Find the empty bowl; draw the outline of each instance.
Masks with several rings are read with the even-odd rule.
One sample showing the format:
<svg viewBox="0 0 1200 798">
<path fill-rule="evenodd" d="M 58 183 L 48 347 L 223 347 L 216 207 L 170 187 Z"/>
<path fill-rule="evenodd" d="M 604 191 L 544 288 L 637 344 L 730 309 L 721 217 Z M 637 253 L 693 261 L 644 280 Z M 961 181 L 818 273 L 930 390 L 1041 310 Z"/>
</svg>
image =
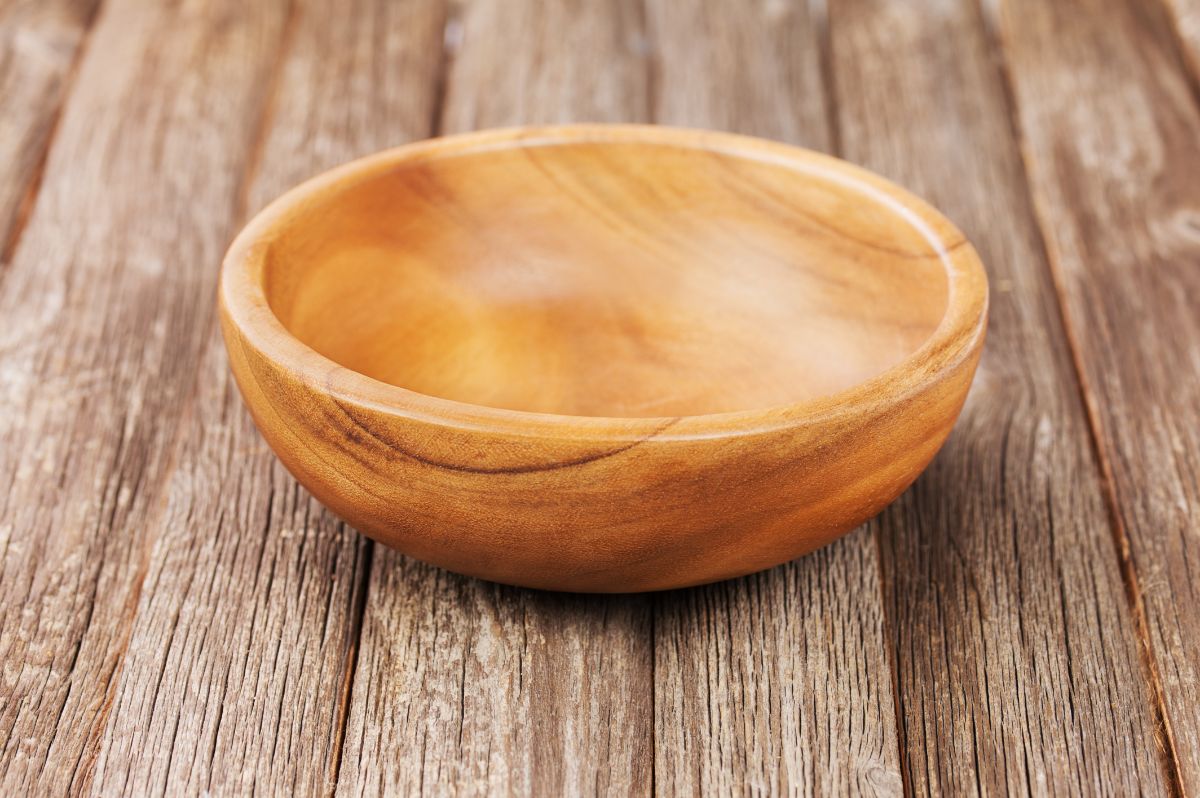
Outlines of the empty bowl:
<svg viewBox="0 0 1200 798">
<path fill-rule="evenodd" d="M 256 423 L 282 462 L 318 499 L 362 532 L 413 557 L 459 572 L 505 583 L 573 591 L 637 591 L 692 585 L 756 571 L 810 552 L 876 515 L 914 480 L 943 444 L 961 408 L 977 365 L 986 325 L 987 283 L 978 257 L 959 231 L 926 203 L 871 173 L 821 154 L 737 135 L 641 126 L 571 126 L 492 131 L 416 143 L 353 162 L 299 186 L 261 212 L 237 238 L 225 259 L 219 292 L 223 330 L 234 374 Z"/>
</svg>

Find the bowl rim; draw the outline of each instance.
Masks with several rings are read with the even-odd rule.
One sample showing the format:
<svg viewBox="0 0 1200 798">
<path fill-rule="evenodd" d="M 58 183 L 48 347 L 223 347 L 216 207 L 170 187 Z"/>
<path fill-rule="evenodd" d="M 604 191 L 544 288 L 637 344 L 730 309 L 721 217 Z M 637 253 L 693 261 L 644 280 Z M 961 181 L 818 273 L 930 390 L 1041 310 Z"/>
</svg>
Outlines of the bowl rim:
<svg viewBox="0 0 1200 798">
<path fill-rule="evenodd" d="M 423 140 L 388 149 L 325 171 L 289 190 L 257 213 L 237 235 L 223 259 L 218 291 L 219 313 L 238 332 L 237 345 L 250 347 L 308 387 L 341 403 L 416 422 L 516 436 L 617 442 L 731 437 L 848 420 L 901 404 L 977 353 L 986 334 L 989 294 L 985 270 L 975 250 L 953 223 L 922 199 L 879 175 L 840 159 L 800 147 L 738 134 L 690 128 L 635 124 L 574 124 L 500 128 Z M 264 280 L 266 253 L 294 217 L 325 192 L 345 189 L 405 163 L 519 147 L 580 143 L 641 143 L 676 146 L 758 161 L 839 183 L 903 217 L 929 244 L 948 274 L 947 309 L 935 329 L 920 347 L 881 373 L 834 393 L 770 407 L 671 417 L 582 416 L 500 408 L 433 396 L 381 381 L 342 366 L 296 338 L 277 317 L 267 301 Z M 226 330 L 227 347 L 236 344 Z"/>
</svg>

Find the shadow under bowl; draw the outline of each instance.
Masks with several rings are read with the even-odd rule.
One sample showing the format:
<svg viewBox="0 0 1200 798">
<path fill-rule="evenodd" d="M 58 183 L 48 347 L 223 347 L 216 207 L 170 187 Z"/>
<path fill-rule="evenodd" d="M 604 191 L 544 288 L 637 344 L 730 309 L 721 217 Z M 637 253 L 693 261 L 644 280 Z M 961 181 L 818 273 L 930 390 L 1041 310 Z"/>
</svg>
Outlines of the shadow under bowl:
<svg viewBox="0 0 1200 798">
<path fill-rule="evenodd" d="M 729 134 L 653 127 L 592 125 L 492 131 L 421 142 L 356 161 L 307 182 L 270 205 L 237 237 L 224 262 L 220 290 L 222 326 L 234 374 L 256 423 L 282 462 L 318 499 L 363 532 L 416 558 L 466 574 L 518 585 L 577 591 L 631 591 L 678 587 L 740 575 L 787 561 L 832 540 L 876 514 L 912 482 L 942 445 L 961 409 L 978 361 L 986 324 L 987 282 L 975 251 L 942 215 L 904 190 L 846 162 L 797 148 Z"/>
</svg>

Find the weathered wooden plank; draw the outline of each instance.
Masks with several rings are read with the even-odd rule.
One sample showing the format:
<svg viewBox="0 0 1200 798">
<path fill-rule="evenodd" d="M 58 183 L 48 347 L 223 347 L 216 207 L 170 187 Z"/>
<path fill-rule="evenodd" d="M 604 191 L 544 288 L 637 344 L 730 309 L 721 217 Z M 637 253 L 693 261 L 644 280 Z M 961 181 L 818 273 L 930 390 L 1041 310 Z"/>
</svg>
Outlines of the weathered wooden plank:
<svg viewBox="0 0 1200 798">
<path fill-rule="evenodd" d="M 202 13 L 177 6 L 114 0 L 99 18 L 49 157 L 40 194 L 0 290 L 0 575 L 0 793 L 15 795 L 82 790 L 110 704 L 146 572 L 162 491 L 212 320 L 213 273 L 234 225 L 233 197 L 248 157 L 264 84 L 284 25 L 283 3 L 211 2 Z"/>
<path fill-rule="evenodd" d="M 340 794 L 506 794 L 646 794 L 651 784 L 651 672 L 649 612 L 645 597 L 570 596 L 507 588 L 446 573 L 377 547 L 371 572 L 339 786 Z M 646 85 L 636 2 L 591 3 L 473 0 L 446 26 L 450 60 L 441 130 L 452 133 L 472 128 L 576 120 L 610 121 L 637 120 L 645 111 Z"/>
<path fill-rule="evenodd" d="M 749 578 L 660 596 L 655 607 L 656 788 L 660 794 L 730 794 L 758 790 L 767 792 L 899 794 L 902 788 L 896 736 L 892 674 L 887 658 L 876 543 L 861 530 L 808 557 Z M 818 27 L 804 2 L 756 2 L 749 6 L 715 2 L 654 0 L 648 4 L 649 36 L 657 67 L 653 104 L 658 122 L 730 129 L 829 150 L 831 138 L 821 76 Z"/>
<path fill-rule="evenodd" d="M 1165 790 L 1154 740 L 1155 716 L 1112 542 L 1099 471 L 1091 454 L 1087 426 L 1048 268 L 1031 210 L 1004 89 L 978 9 L 960 2 L 936 0 L 916 9 L 879 0 L 838 0 L 830 6 L 831 50 L 844 154 L 923 193 L 960 224 L 988 264 L 993 290 L 989 339 L 972 394 L 947 447 L 912 491 L 873 524 L 881 536 L 909 782 L 916 793 L 1029 792 L 1112 794 Z"/>
<path fill-rule="evenodd" d="M 1119 530 L 1131 590 L 1144 600 L 1145 625 L 1165 709 L 1169 750 L 1187 792 L 1200 792 L 1200 499 L 1200 299 L 1200 110 L 1174 47 L 1169 21 L 1157 3 L 1072 1 L 1050 4 L 1016 1 L 1002 4 L 998 20 L 1037 210 L 1061 294 L 1104 468 L 1112 480 Z"/>
<path fill-rule="evenodd" d="M 97 764 L 95 793 L 315 794 L 331 790 L 335 779 L 370 545 L 317 504 L 285 471 L 263 443 L 240 401 L 215 327 L 210 329 L 193 410 L 183 425 L 179 464 L 169 484 L 166 512 L 153 528 L 157 542 L 149 556 L 148 576 Z M 440 60 L 443 8 L 440 0 L 388 3 L 375 0 L 302 0 L 296 3 L 261 135 L 261 159 L 247 195 L 249 209 L 256 209 L 296 182 L 332 165 L 428 133 Z"/>
<path fill-rule="evenodd" d="M 72 71 L 99 0 L 4 0 L 0 5 L 0 129 L 0 270 L 12 250 L 23 219 L 32 205 L 48 145 Z"/>
</svg>

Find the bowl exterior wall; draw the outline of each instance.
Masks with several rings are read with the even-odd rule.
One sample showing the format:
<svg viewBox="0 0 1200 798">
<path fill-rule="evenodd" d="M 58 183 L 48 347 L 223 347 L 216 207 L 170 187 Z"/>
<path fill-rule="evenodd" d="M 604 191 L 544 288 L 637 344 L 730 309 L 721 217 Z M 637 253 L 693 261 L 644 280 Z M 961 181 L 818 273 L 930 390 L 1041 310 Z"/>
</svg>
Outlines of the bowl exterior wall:
<svg viewBox="0 0 1200 798">
<path fill-rule="evenodd" d="M 833 540 L 880 512 L 920 474 L 946 439 L 962 407 L 977 364 L 982 339 L 959 361 L 899 400 L 881 389 L 879 402 L 730 435 L 688 435 L 686 419 L 665 419 L 654 431 L 600 440 L 584 435 L 500 431 L 418 418 L 336 397 L 329 387 L 291 373 L 259 352 L 222 313 L 222 322 L 233 371 L 256 424 L 281 461 L 314 496 L 363 533 L 410 556 L 454 571 L 499 582 L 553 590 L 616 592 L 664 589 L 708 582 L 753 572 L 795 558 Z"/>
</svg>

